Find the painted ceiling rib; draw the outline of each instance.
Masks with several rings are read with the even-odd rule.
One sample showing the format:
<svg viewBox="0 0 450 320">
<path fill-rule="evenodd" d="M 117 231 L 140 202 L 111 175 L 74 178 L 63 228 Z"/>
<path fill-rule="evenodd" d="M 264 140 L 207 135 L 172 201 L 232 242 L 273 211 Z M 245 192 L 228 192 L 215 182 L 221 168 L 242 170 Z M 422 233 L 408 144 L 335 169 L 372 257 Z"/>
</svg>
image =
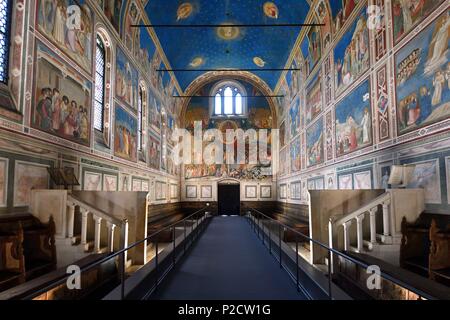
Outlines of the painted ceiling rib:
<svg viewBox="0 0 450 320">
<path fill-rule="evenodd" d="M 290 69 L 282 68 L 270 68 L 266 69 L 252 68 L 245 68 L 235 69 L 231 68 L 229 69 L 158 69 L 155 71 L 160 72 L 222 72 L 237 71 L 258 72 L 282 71 L 297 71 L 302 70 L 299 68 L 288 68 Z"/>
<path fill-rule="evenodd" d="M 245 98 L 283 98 L 286 96 L 284 95 L 246 95 L 241 97 Z M 184 95 L 180 96 L 173 96 L 173 98 L 213 98 L 216 96 L 204 95 Z"/>
<path fill-rule="evenodd" d="M 292 27 L 298 27 L 325 26 L 325 24 L 315 23 L 302 23 L 294 24 L 287 23 L 283 24 L 205 24 L 185 25 L 181 24 L 177 25 L 173 24 L 132 24 L 131 27 L 136 28 L 144 27 L 161 28 L 208 28 L 229 27 L 255 28 L 266 28 L 283 27 L 287 28 Z"/>
</svg>

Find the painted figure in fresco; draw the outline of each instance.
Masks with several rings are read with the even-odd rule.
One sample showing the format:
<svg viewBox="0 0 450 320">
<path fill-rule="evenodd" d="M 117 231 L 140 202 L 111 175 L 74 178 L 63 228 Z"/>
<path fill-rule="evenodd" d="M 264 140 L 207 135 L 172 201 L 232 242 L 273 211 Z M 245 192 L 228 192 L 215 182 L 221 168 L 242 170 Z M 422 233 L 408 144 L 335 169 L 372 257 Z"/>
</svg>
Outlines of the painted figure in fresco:
<svg viewBox="0 0 450 320">
<path fill-rule="evenodd" d="M 361 122 L 361 126 L 363 131 L 363 144 L 371 142 L 370 141 L 370 117 L 368 108 L 365 108 L 364 110 L 364 114 L 363 118 Z"/>
<path fill-rule="evenodd" d="M 50 88 L 43 88 L 41 91 L 41 96 L 40 100 L 37 105 L 36 109 L 37 111 L 37 115 L 36 124 L 40 127 L 45 130 L 50 130 L 51 126 L 51 115 L 52 103 L 51 92 L 52 92 Z"/>
<path fill-rule="evenodd" d="M 63 2 L 60 0 L 57 2 L 55 16 L 54 20 L 53 35 L 54 40 L 60 44 L 60 45 L 64 45 L 65 43 L 65 36 L 66 14 L 66 9 Z"/>
<path fill-rule="evenodd" d="M 434 93 L 432 97 L 432 106 L 440 105 L 442 101 L 442 95 L 443 89 L 445 85 L 445 77 L 443 72 L 442 71 L 438 71 L 435 76 L 433 83 L 434 89 Z"/>
<path fill-rule="evenodd" d="M 447 13 L 441 25 L 437 31 L 430 45 L 430 57 L 426 64 L 426 70 L 435 69 L 434 67 L 442 65 L 442 63 L 446 61 L 446 55 L 448 51 L 448 45 L 450 26 L 450 13 Z"/>
<path fill-rule="evenodd" d="M 55 132 L 57 132 L 60 128 L 61 107 L 62 101 L 59 96 L 60 96 L 60 93 L 58 89 L 54 88 L 53 90 L 52 105 L 52 127 Z"/>
</svg>

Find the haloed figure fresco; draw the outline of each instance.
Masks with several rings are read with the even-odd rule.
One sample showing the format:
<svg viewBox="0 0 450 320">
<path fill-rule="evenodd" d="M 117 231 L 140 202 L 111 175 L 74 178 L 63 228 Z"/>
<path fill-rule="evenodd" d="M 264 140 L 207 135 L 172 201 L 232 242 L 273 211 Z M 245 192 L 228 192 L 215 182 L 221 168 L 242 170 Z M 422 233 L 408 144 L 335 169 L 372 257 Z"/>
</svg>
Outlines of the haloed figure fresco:
<svg viewBox="0 0 450 320">
<path fill-rule="evenodd" d="M 429 26 L 400 51 L 396 54 L 396 75 L 397 109 L 398 126 L 400 133 L 405 133 L 410 131 L 446 118 L 450 116 L 450 68 L 449 57 L 450 11 L 449 10 Z"/>
</svg>

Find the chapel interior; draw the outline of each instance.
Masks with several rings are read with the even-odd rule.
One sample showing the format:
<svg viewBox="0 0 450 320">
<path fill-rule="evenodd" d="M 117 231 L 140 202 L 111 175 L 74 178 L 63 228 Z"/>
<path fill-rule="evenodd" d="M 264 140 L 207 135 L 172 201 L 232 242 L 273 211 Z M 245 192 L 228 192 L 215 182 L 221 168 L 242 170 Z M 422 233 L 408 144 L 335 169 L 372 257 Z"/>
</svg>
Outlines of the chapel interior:
<svg viewBox="0 0 450 320">
<path fill-rule="evenodd" d="M 446 0 L 34 0 L 0 0 L 0 300 L 332 300 L 448 300 L 450 296 L 450 8 Z"/>
</svg>

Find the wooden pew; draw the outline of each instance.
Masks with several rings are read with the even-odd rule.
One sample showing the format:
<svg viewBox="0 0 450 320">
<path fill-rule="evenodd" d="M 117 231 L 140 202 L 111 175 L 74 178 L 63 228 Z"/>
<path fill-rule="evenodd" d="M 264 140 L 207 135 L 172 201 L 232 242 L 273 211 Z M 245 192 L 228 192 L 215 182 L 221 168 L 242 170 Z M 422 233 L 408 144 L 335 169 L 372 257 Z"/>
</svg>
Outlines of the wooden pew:
<svg viewBox="0 0 450 320">
<path fill-rule="evenodd" d="M 0 292 L 25 282 L 26 273 L 25 272 L 25 261 L 23 253 L 23 230 L 21 225 L 19 222 L 18 230 L 9 232 L 0 232 Z"/>
<path fill-rule="evenodd" d="M 429 275 L 430 279 L 440 282 L 447 285 L 450 285 L 450 225 L 444 230 L 439 229 L 437 225 L 436 220 L 433 219 L 429 232 L 430 241 L 429 262 Z"/>
<path fill-rule="evenodd" d="M 55 242 L 54 236 L 55 232 L 55 226 L 52 216 L 48 223 L 42 223 L 36 218 L 30 214 L 25 214 L 23 215 L 10 215 L 0 218 L 0 232 L 11 232 L 11 230 L 17 230 L 17 226 L 21 225 L 23 230 L 22 253 L 24 262 L 25 276 L 25 280 L 27 281 L 51 271 L 55 270 L 57 262 Z"/>
</svg>

